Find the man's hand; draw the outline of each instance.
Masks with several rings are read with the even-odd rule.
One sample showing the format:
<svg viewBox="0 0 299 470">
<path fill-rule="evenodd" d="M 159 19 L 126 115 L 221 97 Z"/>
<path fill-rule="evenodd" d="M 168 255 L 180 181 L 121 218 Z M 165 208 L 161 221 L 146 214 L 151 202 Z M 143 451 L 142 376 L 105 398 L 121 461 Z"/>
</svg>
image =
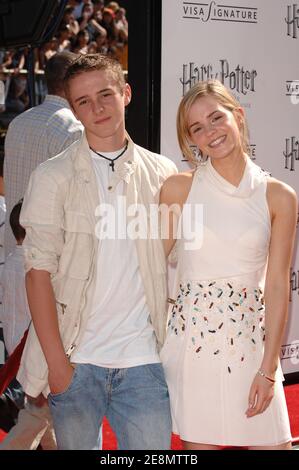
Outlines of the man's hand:
<svg viewBox="0 0 299 470">
<path fill-rule="evenodd" d="M 48 378 L 49 386 L 50 390 L 52 394 L 58 394 L 62 393 L 66 391 L 70 385 L 73 377 L 74 371 L 74 367 L 69 363 L 65 364 L 67 365 L 57 367 L 56 369 L 49 370 Z"/>
<path fill-rule="evenodd" d="M 46 403 L 47 405 L 47 399 L 41 394 L 36 397 L 32 397 L 26 394 L 27 402 L 39 408 L 43 407 Z"/>
</svg>

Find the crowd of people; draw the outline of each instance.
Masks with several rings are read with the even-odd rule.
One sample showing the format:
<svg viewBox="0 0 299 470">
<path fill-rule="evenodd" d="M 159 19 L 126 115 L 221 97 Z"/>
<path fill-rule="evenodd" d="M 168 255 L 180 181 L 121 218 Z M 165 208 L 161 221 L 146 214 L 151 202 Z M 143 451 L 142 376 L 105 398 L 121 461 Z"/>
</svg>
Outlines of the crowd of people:
<svg viewBox="0 0 299 470">
<path fill-rule="evenodd" d="M 126 11 L 118 2 L 99 0 L 70 0 L 66 6 L 62 20 L 53 38 L 48 42 L 34 50 L 34 69 L 38 76 L 42 76 L 49 59 L 58 52 L 69 51 L 82 54 L 93 53 L 105 54 L 118 60 L 122 66 L 123 70 L 127 70 L 128 64 L 128 22 L 126 16 Z M 0 71 L 7 73 L 1 77 L 7 80 L 6 99 L 5 109 L 9 112 L 20 113 L 29 107 L 29 99 L 27 85 L 28 56 L 29 48 L 23 48 L 16 50 L 0 51 Z"/>
</svg>

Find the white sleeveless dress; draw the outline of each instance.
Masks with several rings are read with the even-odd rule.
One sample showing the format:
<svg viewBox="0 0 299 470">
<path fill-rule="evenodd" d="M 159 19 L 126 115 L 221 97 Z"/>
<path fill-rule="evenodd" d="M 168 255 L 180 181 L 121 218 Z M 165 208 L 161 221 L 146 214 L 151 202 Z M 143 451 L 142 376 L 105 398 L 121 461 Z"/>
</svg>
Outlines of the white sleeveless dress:
<svg viewBox="0 0 299 470">
<path fill-rule="evenodd" d="M 218 174 L 209 160 L 196 171 L 186 204 L 203 204 L 203 241 L 201 249 L 187 250 L 184 237 L 177 241 L 178 257 L 176 302 L 170 309 L 167 336 L 161 355 L 169 388 L 174 432 L 186 441 L 209 444 L 237 446 L 274 446 L 291 440 L 288 415 L 282 383 L 283 377 L 280 368 L 276 374 L 275 395 L 268 409 L 260 415 L 250 418 L 245 415 L 250 387 L 262 360 L 265 336 L 265 309 L 263 293 L 271 228 L 271 224 L 266 197 L 267 175 L 248 158 L 243 177 L 237 188 Z"/>
</svg>

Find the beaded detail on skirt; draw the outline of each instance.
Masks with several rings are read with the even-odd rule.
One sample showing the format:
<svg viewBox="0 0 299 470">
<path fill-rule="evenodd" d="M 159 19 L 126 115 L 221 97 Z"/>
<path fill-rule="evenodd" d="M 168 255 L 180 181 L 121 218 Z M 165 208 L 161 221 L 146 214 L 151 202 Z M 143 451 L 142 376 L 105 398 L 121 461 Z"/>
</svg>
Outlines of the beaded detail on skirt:
<svg viewBox="0 0 299 470">
<path fill-rule="evenodd" d="M 179 337 L 185 334 L 187 343 L 185 347 L 197 357 L 201 357 L 203 353 L 205 357 L 225 359 L 227 373 L 231 374 L 245 362 L 248 356 L 254 355 L 255 351 L 260 350 L 261 345 L 265 340 L 265 309 L 263 293 L 260 288 L 244 286 L 231 280 L 188 282 L 180 284 L 179 293 L 171 311 L 168 323 L 168 337 L 173 335 Z"/>
</svg>

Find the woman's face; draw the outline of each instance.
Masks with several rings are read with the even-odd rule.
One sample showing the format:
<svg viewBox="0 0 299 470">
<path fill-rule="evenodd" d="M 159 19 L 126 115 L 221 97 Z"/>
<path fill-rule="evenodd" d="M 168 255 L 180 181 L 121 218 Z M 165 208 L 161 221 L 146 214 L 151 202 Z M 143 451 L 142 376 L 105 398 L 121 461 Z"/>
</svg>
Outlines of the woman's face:
<svg viewBox="0 0 299 470">
<path fill-rule="evenodd" d="M 227 109 L 222 105 L 212 96 L 205 96 L 196 100 L 190 109 L 187 119 L 187 123 L 190 140 L 199 148 L 202 153 L 216 159 L 227 157 L 235 153 L 242 153 L 242 148 L 240 132 L 241 123 L 243 116 L 243 112 L 242 108 L 238 108 L 233 112 Z"/>
</svg>

